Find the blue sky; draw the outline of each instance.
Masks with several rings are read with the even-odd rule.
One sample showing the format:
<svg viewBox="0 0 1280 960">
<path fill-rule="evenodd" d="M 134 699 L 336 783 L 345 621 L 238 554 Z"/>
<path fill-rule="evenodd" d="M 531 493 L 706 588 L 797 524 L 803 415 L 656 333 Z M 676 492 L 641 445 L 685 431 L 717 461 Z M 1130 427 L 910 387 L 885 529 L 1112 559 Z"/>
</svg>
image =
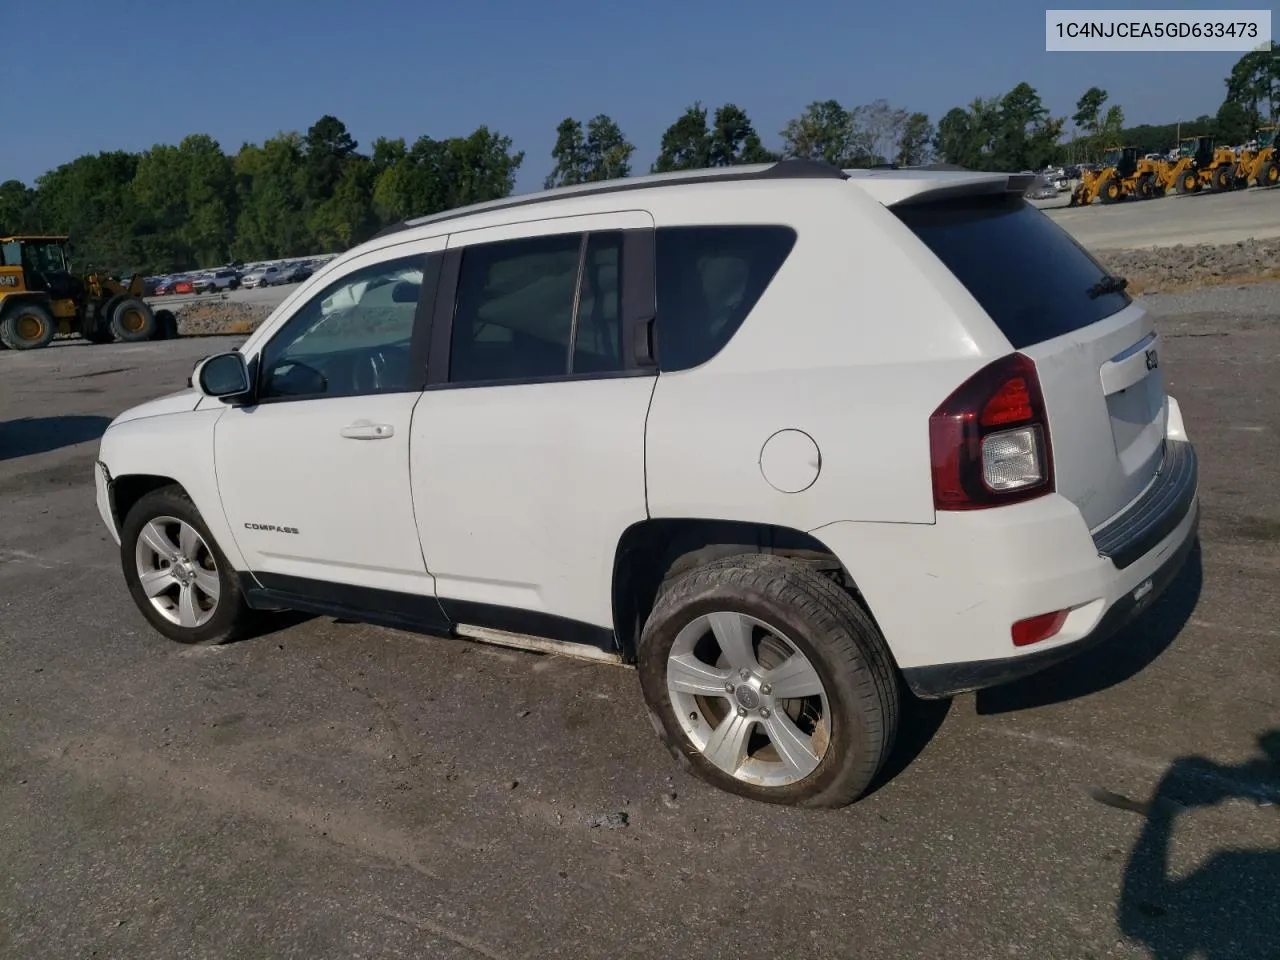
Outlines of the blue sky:
<svg viewBox="0 0 1280 960">
<path fill-rule="evenodd" d="M 1080 92 L 1095 84 L 1107 89 L 1131 122 L 1164 122 L 1216 111 L 1225 90 L 1223 79 L 1240 54 L 1073 54 L 1044 52 L 1044 5 L 1008 0 L 900 0 L 888 3 L 759 0 L 562 3 L 555 0 L 475 0 L 447 3 L 406 0 L 181 0 L 59 0 L 49 10 L 79 38 L 53 68 L 11 76 L 11 102 L 0 141 L 0 178 L 26 181 L 82 153 L 176 142 L 192 131 L 212 134 L 229 153 L 283 130 L 304 129 L 326 112 L 343 119 L 364 150 L 376 136 L 459 136 L 484 123 L 511 137 L 526 154 L 517 190 L 535 189 L 548 170 L 555 126 L 563 117 L 610 113 L 636 148 L 633 170 L 648 170 L 663 130 L 695 99 L 712 106 L 732 100 L 747 110 L 768 145 L 777 144 L 777 131 L 811 100 L 834 98 L 849 106 L 878 99 L 937 117 L 979 95 L 998 95 L 1024 79 L 1035 86 L 1055 115 L 1069 115 Z M 1130 3 L 1127 8 L 1238 8 L 1249 3 Z M 94 55 L 81 44 L 90 28 L 95 36 Z"/>
</svg>

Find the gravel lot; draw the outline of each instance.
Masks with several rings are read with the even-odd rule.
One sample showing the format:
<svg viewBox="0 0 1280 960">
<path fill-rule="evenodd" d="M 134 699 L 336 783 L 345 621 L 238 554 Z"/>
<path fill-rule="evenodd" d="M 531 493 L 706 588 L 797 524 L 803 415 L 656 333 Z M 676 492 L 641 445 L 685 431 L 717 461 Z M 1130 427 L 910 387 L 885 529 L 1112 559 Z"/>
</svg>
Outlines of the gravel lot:
<svg viewBox="0 0 1280 960">
<path fill-rule="evenodd" d="M 96 439 L 110 417 L 137 402 L 181 387 L 196 357 L 242 342 L 238 337 L 96 347 L 73 341 L 30 354 L 0 353 L 0 664 L 0 958 L 379 957 L 490 958 L 619 956 L 908 958 L 1263 958 L 1280 956 L 1280 663 L 1280 500 L 1275 495 L 1280 393 L 1268 386 L 1280 348 L 1280 283 L 1154 296 L 1171 384 L 1202 457 L 1202 549 L 1145 619 L 1090 655 L 1019 685 L 909 710 L 905 743 L 881 789 L 847 810 L 813 814 L 750 804 L 708 789 L 676 771 L 648 725 L 633 672 L 316 618 L 283 622 L 278 632 L 212 651 L 179 649 L 149 630 L 124 591 L 117 552 L 95 514 L 91 476 Z"/>
</svg>

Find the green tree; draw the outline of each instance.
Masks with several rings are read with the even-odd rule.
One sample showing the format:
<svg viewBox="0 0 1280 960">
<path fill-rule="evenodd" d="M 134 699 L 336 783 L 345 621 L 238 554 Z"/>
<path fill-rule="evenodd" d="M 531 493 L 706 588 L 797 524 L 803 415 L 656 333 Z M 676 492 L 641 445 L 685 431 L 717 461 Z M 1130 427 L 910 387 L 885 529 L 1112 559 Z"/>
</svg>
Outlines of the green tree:
<svg viewBox="0 0 1280 960">
<path fill-rule="evenodd" d="M 1090 136 L 1097 133 L 1101 117 L 1101 109 L 1108 98 L 1108 92 L 1095 86 L 1088 89 L 1078 100 L 1076 106 L 1076 112 L 1072 117 L 1072 123 L 1085 134 Z"/>
<path fill-rule="evenodd" d="M 711 135 L 707 126 L 708 112 L 699 102 L 695 102 L 684 114 L 663 133 L 658 156 L 651 169 L 656 173 L 709 168 L 711 164 Z"/>
<path fill-rule="evenodd" d="M 1263 123 L 1276 123 L 1280 118 L 1280 45 L 1273 41 L 1269 49 L 1248 52 L 1238 60 L 1225 80 L 1227 91 L 1224 106 L 1229 103 L 1240 109 L 1227 109 L 1226 117 L 1229 123 L 1234 123 L 1243 115 L 1248 132 L 1238 139 L 1247 139 Z"/>
<path fill-rule="evenodd" d="M 1058 152 L 1058 144 L 1065 120 L 1052 118 L 1035 89 L 1023 81 L 1016 86 L 1000 100 L 992 160 L 997 171 L 1041 170 Z"/>
<path fill-rule="evenodd" d="M 19 180 L 8 180 L 0 184 L 0 235 L 17 233 L 26 231 L 33 213 L 35 198 L 34 192 Z"/>
<path fill-rule="evenodd" d="M 729 166 L 773 162 L 779 157 L 765 148 L 747 113 L 736 104 L 728 103 L 716 109 L 709 133 L 708 155 L 710 167 Z"/>
<path fill-rule="evenodd" d="M 917 112 L 909 115 L 902 129 L 895 158 L 895 162 L 901 166 L 912 166 L 924 164 L 930 159 L 930 146 L 934 136 L 934 129 L 926 114 Z"/>
<path fill-rule="evenodd" d="M 556 165 L 543 183 L 548 188 L 626 177 L 630 174 L 630 159 L 635 149 L 624 137 L 618 125 L 608 115 L 600 114 L 589 121 L 584 132 L 581 122 L 572 118 L 565 118 L 557 128 L 557 141 L 551 152 Z"/>
<path fill-rule="evenodd" d="M 860 149 L 856 141 L 853 117 L 836 99 L 811 102 L 801 115 L 787 122 L 781 133 L 784 156 L 817 160 L 844 168 L 865 163 L 866 149 Z"/>
</svg>

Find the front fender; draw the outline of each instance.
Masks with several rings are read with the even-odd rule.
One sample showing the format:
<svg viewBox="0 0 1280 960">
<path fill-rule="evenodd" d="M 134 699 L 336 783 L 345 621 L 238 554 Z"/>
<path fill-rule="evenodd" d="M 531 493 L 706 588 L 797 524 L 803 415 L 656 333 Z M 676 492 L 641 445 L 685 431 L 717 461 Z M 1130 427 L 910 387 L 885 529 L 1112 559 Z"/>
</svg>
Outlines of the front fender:
<svg viewBox="0 0 1280 960">
<path fill-rule="evenodd" d="M 214 461 L 214 428 L 226 407 L 212 408 L 115 422 L 107 430 L 100 443 L 98 459 L 104 464 L 115 485 L 130 476 L 168 477 L 182 486 L 198 510 L 227 559 L 236 570 L 247 570 L 247 565 L 237 546 L 221 506 Z"/>
</svg>

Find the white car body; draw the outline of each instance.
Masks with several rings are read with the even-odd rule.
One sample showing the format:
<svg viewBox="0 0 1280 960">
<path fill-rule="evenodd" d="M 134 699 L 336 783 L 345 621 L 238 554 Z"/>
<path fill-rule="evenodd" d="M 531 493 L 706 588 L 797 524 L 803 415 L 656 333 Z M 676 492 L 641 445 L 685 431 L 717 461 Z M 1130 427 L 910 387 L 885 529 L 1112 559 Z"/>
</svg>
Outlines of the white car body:
<svg viewBox="0 0 1280 960">
<path fill-rule="evenodd" d="M 278 284 L 283 282 L 284 273 L 279 267 L 275 265 L 256 269 L 244 275 L 240 281 L 240 286 L 249 289 L 261 286 L 269 286 Z"/>
<path fill-rule="evenodd" d="M 780 175 L 763 166 L 568 188 L 423 219 L 392 230 L 317 269 L 238 349 L 250 363 L 322 292 L 354 271 L 409 256 L 430 264 L 423 288 L 439 310 L 418 310 L 431 343 L 454 309 L 447 291 L 453 252 L 515 238 L 620 230 L 642 238 L 672 226 L 778 224 L 795 230 L 794 246 L 727 343 L 691 370 L 643 366 L 640 339 L 624 373 L 450 386 L 447 368 L 413 347 L 421 375 L 411 389 L 242 406 L 188 389 L 117 416 L 101 440 L 97 506 L 113 536 L 137 491 L 168 480 L 184 487 L 254 603 L 353 614 L 380 622 L 631 662 L 638 630 L 624 582 L 629 549 L 677 530 L 726 528 L 723 539 L 790 536 L 836 558 L 879 627 L 897 668 L 919 696 L 945 696 L 998 683 L 1049 665 L 1104 636 L 1160 594 L 1190 550 L 1197 526 L 1196 463 L 1177 403 L 1164 390 L 1159 336 L 1142 304 L 1112 292 L 1117 310 L 1061 335 L 1015 344 L 961 280 L 907 225 L 931 201 L 1021 195 L 1030 179 L 1014 175 L 881 170 Z M 978 510 L 939 507 L 931 419 L 969 377 L 1018 355 L 1031 360 L 1048 417 L 1025 436 L 1047 427 L 1052 478 L 1031 498 Z M 1047 616 L 1053 630 L 1023 647 L 1010 641 L 1014 623 Z M 989 468 L 1012 471 L 1022 433 L 990 447 L 1014 458 Z M 644 258 L 623 254 L 623 272 L 647 269 Z M 638 309 L 629 300 L 623 287 L 624 325 Z M 1057 271 L 1062 252 L 1045 251 Z"/>
</svg>

